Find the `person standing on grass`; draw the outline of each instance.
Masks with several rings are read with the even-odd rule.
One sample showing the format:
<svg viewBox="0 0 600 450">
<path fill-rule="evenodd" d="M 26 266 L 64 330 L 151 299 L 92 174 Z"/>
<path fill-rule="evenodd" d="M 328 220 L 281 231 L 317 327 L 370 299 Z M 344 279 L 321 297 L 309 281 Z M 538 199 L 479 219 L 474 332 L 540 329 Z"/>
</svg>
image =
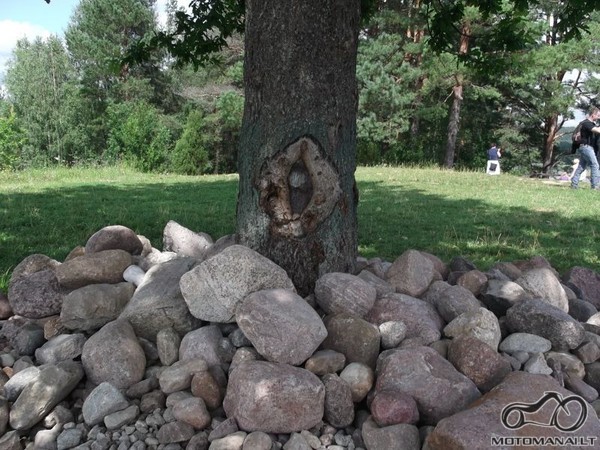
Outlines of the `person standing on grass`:
<svg viewBox="0 0 600 450">
<path fill-rule="evenodd" d="M 600 134 L 600 127 L 596 126 L 595 120 L 600 119 L 600 109 L 594 107 L 589 112 L 587 117 L 581 123 L 581 143 L 577 151 L 580 157 L 579 164 L 571 180 L 571 187 L 577 190 L 581 174 L 586 170 L 589 165 L 591 172 L 590 180 L 591 182 L 591 188 L 595 190 L 600 190 L 600 174 L 599 165 L 594 146 L 597 138 L 594 134 Z"/>
<path fill-rule="evenodd" d="M 494 142 L 491 147 L 487 152 L 488 158 L 486 170 L 486 173 L 490 175 L 496 175 L 500 174 L 500 168 L 499 159 L 501 155 L 500 149 L 499 149 Z"/>
</svg>

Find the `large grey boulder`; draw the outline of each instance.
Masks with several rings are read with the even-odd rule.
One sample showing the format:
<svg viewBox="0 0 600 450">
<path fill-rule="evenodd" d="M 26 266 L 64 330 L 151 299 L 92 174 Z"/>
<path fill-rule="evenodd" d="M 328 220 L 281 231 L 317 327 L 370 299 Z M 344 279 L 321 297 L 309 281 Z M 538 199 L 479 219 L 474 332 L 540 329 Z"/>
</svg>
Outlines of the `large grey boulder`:
<svg viewBox="0 0 600 450">
<path fill-rule="evenodd" d="M 60 266 L 59 262 L 41 254 L 32 254 L 24 259 L 14 268 L 9 282 L 8 299 L 10 307 L 15 314 L 34 319 L 48 317 L 59 313 L 65 293 L 60 287 L 56 275 L 56 268 Z"/>
<path fill-rule="evenodd" d="M 577 266 L 572 268 L 563 275 L 563 282 L 576 293 L 578 297 L 593 304 L 598 309 L 600 309 L 600 273 L 588 268 L 580 267 Z"/>
<path fill-rule="evenodd" d="M 84 420 L 87 425 L 92 426 L 103 422 L 104 417 L 115 412 L 123 410 L 129 406 L 129 403 L 120 390 L 108 382 L 103 382 L 94 388 L 86 398 L 82 406 L 82 413 Z"/>
<path fill-rule="evenodd" d="M 170 251 L 185 256 L 192 257 L 199 260 L 203 260 L 208 251 L 213 244 L 213 240 L 208 234 L 200 232 L 194 232 L 174 221 L 170 220 L 166 225 L 163 231 L 163 247 L 164 251 Z"/>
<path fill-rule="evenodd" d="M 425 346 L 440 339 L 442 330 L 444 325 L 444 321 L 435 308 L 435 307 L 425 301 L 403 294 L 389 294 L 377 299 L 373 307 L 364 319 L 378 326 L 386 322 L 393 321 L 401 321 L 406 325 L 407 329 L 406 338 L 419 338 Z"/>
<path fill-rule="evenodd" d="M 454 366 L 434 350 L 428 347 L 414 347 L 416 348 L 391 350 L 381 356 L 377 368 L 377 376 L 376 391 L 388 389 L 396 389 L 413 397 L 417 403 L 418 410 L 423 424 L 434 425 L 444 418 L 452 415 L 466 408 L 481 395 L 474 383 L 464 375 L 457 371 Z"/>
<path fill-rule="evenodd" d="M 61 263 L 43 254 L 32 254 L 23 259 L 13 270 L 9 281 L 9 285 L 22 277 L 31 275 L 44 270 L 49 270 L 53 272 Z"/>
<path fill-rule="evenodd" d="M 512 332 L 522 332 L 534 334 L 541 336 L 552 342 L 553 349 L 558 350 L 569 350 L 578 347 L 582 342 L 585 336 L 585 331 L 582 325 L 562 310 L 540 299 L 532 299 L 530 300 L 525 300 L 516 304 L 507 311 L 506 322 L 508 329 Z"/>
<path fill-rule="evenodd" d="M 377 295 L 377 291 L 375 287 L 355 275 L 344 273 L 333 272 L 324 275 L 317 280 L 314 292 L 317 303 L 327 314 L 347 313 L 356 315 L 363 318 L 373 306 Z"/>
<path fill-rule="evenodd" d="M 66 329 L 75 330 L 90 331 L 99 329 L 107 323 L 117 319 L 134 294 L 135 287 L 132 283 L 125 282 L 116 284 L 95 284 L 83 287 L 73 291 L 64 298 L 60 314 L 61 323 Z"/>
<path fill-rule="evenodd" d="M 233 245 L 226 248 L 218 254 L 203 262 L 181 277 L 180 284 L 182 294 L 192 315 L 200 319 L 211 322 L 226 323 L 235 321 L 235 314 L 237 306 L 248 294 L 262 290 L 281 288 L 295 291 L 292 281 L 283 269 L 265 257 L 247 247 L 239 245 Z"/>
<path fill-rule="evenodd" d="M 217 325 L 207 325 L 187 333 L 182 339 L 179 346 L 179 360 L 183 360 L 192 359 L 200 357 L 205 360 L 209 367 L 214 366 L 218 366 L 228 361 L 224 360 L 224 356 L 221 350 L 221 344 L 223 337 L 221 330 Z"/>
<path fill-rule="evenodd" d="M 370 367 L 375 368 L 380 349 L 380 343 L 381 339 L 378 327 L 357 316 L 346 314 L 338 314 L 331 316 L 327 316 L 324 321 L 327 332 L 327 336 L 321 346 L 324 349 L 333 350 L 342 354 L 346 357 L 346 361 L 350 363 L 356 362 L 364 364 Z"/>
<path fill-rule="evenodd" d="M 97 385 L 103 382 L 109 382 L 118 389 L 125 389 L 142 380 L 144 376 L 146 361 L 145 354 L 130 324 L 125 320 L 120 319 L 109 323 L 102 328 L 88 339 L 83 347 L 81 359 L 87 378 Z"/>
<path fill-rule="evenodd" d="M 54 270 L 46 269 L 34 273 L 22 276 L 17 278 L 9 284 L 8 299 L 10 305 L 14 313 L 28 318 L 37 319 L 52 316 L 60 313 L 64 296 L 64 291 L 59 285 L 57 277 Z"/>
<path fill-rule="evenodd" d="M 196 261 L 191 258 L 178 258 L 154 266 L 147 272 L 142 283 L 138 287 L 133 296 L 120 315 L 119 318 L 129 321 L 137 335 L 154 342 L 159 331 L 165 328 L 172 328 L 182 335 L 200 326 L 200 321 L 191 315 L 183 298 L 179 283 L 182 276 L 192 269 Z"/>
<path fill-rule="evenodd" d="M 461 286 L 456 285 L 448 288 L 433 298 L 434 305 L 442 318 L 447 322 L 450 322 L 461 314 L 478 310 L 481 306 L 480 302 L 476 298 L 471 291 Z"/>
<path fill-rule="evenodd" d="M 547 268 L 539 268 L 527 271 L 518 279 L 515 282 L 523 288 L 532 298 L 540 298 L 564 312 L 568 312 L 569 305 L 567 295 L 559 280 L 551 269 Z"/>
<path fill-rule="evenodd" d="M 251 341 L 254 347 L 263 357 L 269 361 L 294 365 L 300 365 L 312 355 L 327 336 L 327 331 L 323 322 L 314 309 L 303 299 L 292 291 L 281 289 L 259 291 L 251 294 L 242 301 L 238 308 L 236 315 L 236 321 L 246 337 Z"/>
<path fill-rule="evenodd" d="M 321 422 L 324 412 L 325 389 L 318 377 L 307 370 L 283 364 L 261 361 L 253 361 L 237 365 L 230 375 L 227 392 L 223 405 L 228 418 L 235 418 L 240 429 L 247 431 L 261 431 L 269 433 L 290 433 L 310 429 Z"/>
<path fill-rule="evenodd" d="M 432 261 L 417 250 L 407 250 L 394 261 L 385 274 L 385 280 L 389 282 L 396 290 L 396 292 L 414 297 L 418 297 L 425 292 L 431 283 L 437 279 L 441 279 L 441 275 L 436 270 Z"/>
<path fill-rule="evenodd" d="M 499 322 L 496 316 L 490 311 L 484 308 L 480 308 L 477 310 L 464 313 L 457 317 L 445 327 L 443 331 L 445 336 L 452 338 L 464 336 L 470 336 L 478 339 L 490 346 L 492 349 L 497 350 L 499 344 L 501 339 L 501 331 Z"/>
<path fill-rule="evenodd" d="M 527 373 L 519 371 L 509 374 L 501 384 L 485 395 L 472 407 L 440 421 L 427 438 L 424 449 L 429 450 L 439 450 L 458 449 L 465 450 L 489 448 L 523 448 L 528 445 L 526 440 L 539 439 L 540 444 L 535 448 L 559 448 L 552 445 L 552 439 L 573 439 L 569 442 L 568 449 L 588 449 L 594 446 L 587 437 L 598 437 L 600 433 L 600 423 L 594 410 L 587 404 L 585 419 L 580 428 L 571 432 L 560 431 L 556 426 L 542 426 L 527 424 L 518 428 L 509 429 L 502 423 L 503 411 L 509 405 L 522 405 L 523 409 L 528 405 L 534 405 L 548 392 L 558 394 L 562 400 L 574 395 L 551 377 Z M 557 401 L 551 400 L 548 405 L 523 413 L 526 421 L 550 425 Z M 565 414 L 557 417 L 562 426 L 567 427 L 576 423 L 582 411 L 574 401 L 564 405 L 567 410 Z M 517 417 L 514 412 L 509 418 L 514 425 Z M 503 444 L 499 439 L 506 439 Z"/>
<path fill-rule="evenodd" d="M 66 261 L 55 269 L 59 284 L 68 289 L 77 289 L 86 285 L 104 283 L 113 284 L 123 282 L 123 273 L 127 267 L 132 264 L 132 258 L 131 254 L 123 250 L 118 249 L 114 250 L 106 250 L 88 255 L 86 254 Z"/>
<path fill-rule="evenodd" d="M 13 405 L 10 412 L 10 426 L 16 430 L 27 430 L 31 428 L 46 416 L 53 408 L 70 394 L 84 376 L 80 363 L 71 361 L 64 361 L 53 365 L 45 365 L 40 371 L 35 381 L 27 385 Z"/>
<path fill-rule="evenodd" d="M 105 250 L 120 249 L 134 255 L 138 255 L 142 253 L 143 248 L 143 244 L 134 231 L 122 225 L 113 225 L 102 228 L 91 236 L 86 243 L 85 248 L 85 253 L 90 254 L 99 252 Z"/>
</svg>

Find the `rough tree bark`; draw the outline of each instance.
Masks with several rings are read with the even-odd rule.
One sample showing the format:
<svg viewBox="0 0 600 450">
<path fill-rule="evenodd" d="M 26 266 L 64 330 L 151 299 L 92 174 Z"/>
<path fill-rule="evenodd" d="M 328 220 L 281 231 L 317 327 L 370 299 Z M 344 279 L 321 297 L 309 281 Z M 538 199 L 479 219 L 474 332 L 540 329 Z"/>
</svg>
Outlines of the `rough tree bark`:
<svg viewBox="0 0 600 450">
<path fill-rule="evenodd" d="M 309 293 L 320 275 L 333 271 L 352 271 L 357 254 L 357 221 L 356 216 L 357 194 L 354 177 L 355 170 L 357 90 L 355 74 L 360 8 L 360 0 L 246 0 L 245 63 L 244 71 L 245 91 L 245 106 L 238 159 L 240 179 L 237 213 L 238 240 L 274 261 L 286 270 L 301 294 Z"/>
<path fill-rule="evenodd" d="M 542 173 L 548 174 L 554 163 L 554 143 L 559 129 L 558 120 L 558 114 L 555 113 L 545 118 L 544 123 L 544 139 L 542 153 Z"/>
<path fill-rule="evenodd" d="M 453 87 L 452 100 L 452 104 L 450 108 L 446 148 L 444 162 L 444 167 L 449 168 L 453 167 L 456 154 L 456 144 L 457 136 L 459 131 L 461 107 L 463 102 L 463 76 L 458 72 L 455 76 L 456 83 Z M 471 30 L 469 21 L 462 24 L 459 48 L 459 55 L 463 55 L 467 53 L 469 49 L 469 42 Z"/>
</svg>

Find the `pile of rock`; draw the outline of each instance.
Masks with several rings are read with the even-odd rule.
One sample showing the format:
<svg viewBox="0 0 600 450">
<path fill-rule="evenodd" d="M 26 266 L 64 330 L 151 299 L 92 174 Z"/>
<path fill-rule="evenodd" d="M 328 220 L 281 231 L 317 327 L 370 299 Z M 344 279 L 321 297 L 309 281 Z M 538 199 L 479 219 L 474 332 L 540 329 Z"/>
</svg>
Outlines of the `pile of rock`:
<svg viewBox="0 0 600 450">
<path fill-rule="evenodd" d="M 120 225 L 103 228 L 60 263 L 43 255 L 31 255 L 14 268 L 7 296 L 0 294 L 1 343 L 0 449 L 288 449 L 466 449 L 525 445 L 529 442 L 580 447 L 598 444 L 600 399 L 600 275 L 582 267 L 573 268 L 561 278 L 544 258 L 497 264 L 485 274 L 459 256 L 446 265 L 434 255 L 410 249 L 393 262 L 359 259 L 357 274 L 331 273 L 319 278 L 313 296 L 299 298 L 288 275 L 277 265 L 228 236 L 215 242 L 206 234 L 193 232 L 172 221 L 164 229 L 164 251 L 155 250 L 147 239 Z M 505 410 L 536 404 L 524 414 Z"/>
</svg>

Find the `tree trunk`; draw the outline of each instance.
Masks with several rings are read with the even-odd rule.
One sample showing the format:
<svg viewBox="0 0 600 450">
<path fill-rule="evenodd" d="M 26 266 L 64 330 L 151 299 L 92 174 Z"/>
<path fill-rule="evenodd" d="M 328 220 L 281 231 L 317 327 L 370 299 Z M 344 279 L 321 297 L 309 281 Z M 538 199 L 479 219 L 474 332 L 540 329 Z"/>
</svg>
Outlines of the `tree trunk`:
<svg viewBox="0 0 600 450">
<path fill-rule="evenodd" d="M 416 111 L 422 106 L 422 96 L 421 92 L 426 80 L 426 75 L 424 74 L 418 77 L 414 84 L 415 99 L 412 103 L 413 107 L 413 112 L 409 120 L 409 124 L 410 138 L 412 142 L 416 142 L 420 133 L 420 118 Z M 424 24 L 417 19 L 421 14 L 421 0 L 414 0 L 408 7 L 408 18 L 414 21 L 414 25 L 407 27 L 406 34 L 407 39 L 411 41 L 415 44 L 420 44 L 425 34 Z M 417 53 L 410 52 L 406 52 L 403 59 L 408 62 L 413 68 L 420 68 L 423 61 L 423 53 L 421 48 Z M 408 47 L 413 49 L 413 46 Z"/>
<path fill-rule="evenodd" d="M 311 292 L 318 277 L 327 272 L 353 270 L 357 253 L 357 226 L 356 209 L 358 197 L 354 177 L 355 170 L 357 90 L 355 72 L 360 10 L 360 0 L 246 0 L 245 63 L 245 105 L 238 160 L 240 180 L 237 213 L 237 230 L 239 242 L 254 249 L 283 267 L 291 277 L 299 293 L 304 294 Z"/>
<path fill-rule="evenodd" d="M 455 76 L 456 83 L 453 87 L 452 99 L 452 104 L 450 109 L 449 118 L 446 149 L 444 163 L 444 167 L 448 168 L 452 168 L 454 164 L 456 149 L 456 141 L 459 130 L 460 120 L 460 113 L 463 100 L 463 80 L 461 74 L 457 72 Z M 470 22 L 466 22 L 462 24 L 459 48 L 459 55 L 463 55 L 467 53 L 469 49 L 470 27 Z"/>
<path fill-rule="evenodd" d="M 447 137 L 447 142 L 445 154 L 444 165 L 445 168 L 453 168 L 456 149 L 456 142 L 459 129 L 460 115 L 461 107 L 463 99 L 462 95 L 463 89 L 462 83 L 457 76 L 457 84 L 453 87 L 452 104 L 450 110 Z"/>
<path fill-rule="evenodd" d="M 542 174 L 548 174 L 554 161 L 554 143 L 558 129 L 558 114 L 553 114 L 544 120 L 544 138 L 542 158 Z"/>
</svg>

